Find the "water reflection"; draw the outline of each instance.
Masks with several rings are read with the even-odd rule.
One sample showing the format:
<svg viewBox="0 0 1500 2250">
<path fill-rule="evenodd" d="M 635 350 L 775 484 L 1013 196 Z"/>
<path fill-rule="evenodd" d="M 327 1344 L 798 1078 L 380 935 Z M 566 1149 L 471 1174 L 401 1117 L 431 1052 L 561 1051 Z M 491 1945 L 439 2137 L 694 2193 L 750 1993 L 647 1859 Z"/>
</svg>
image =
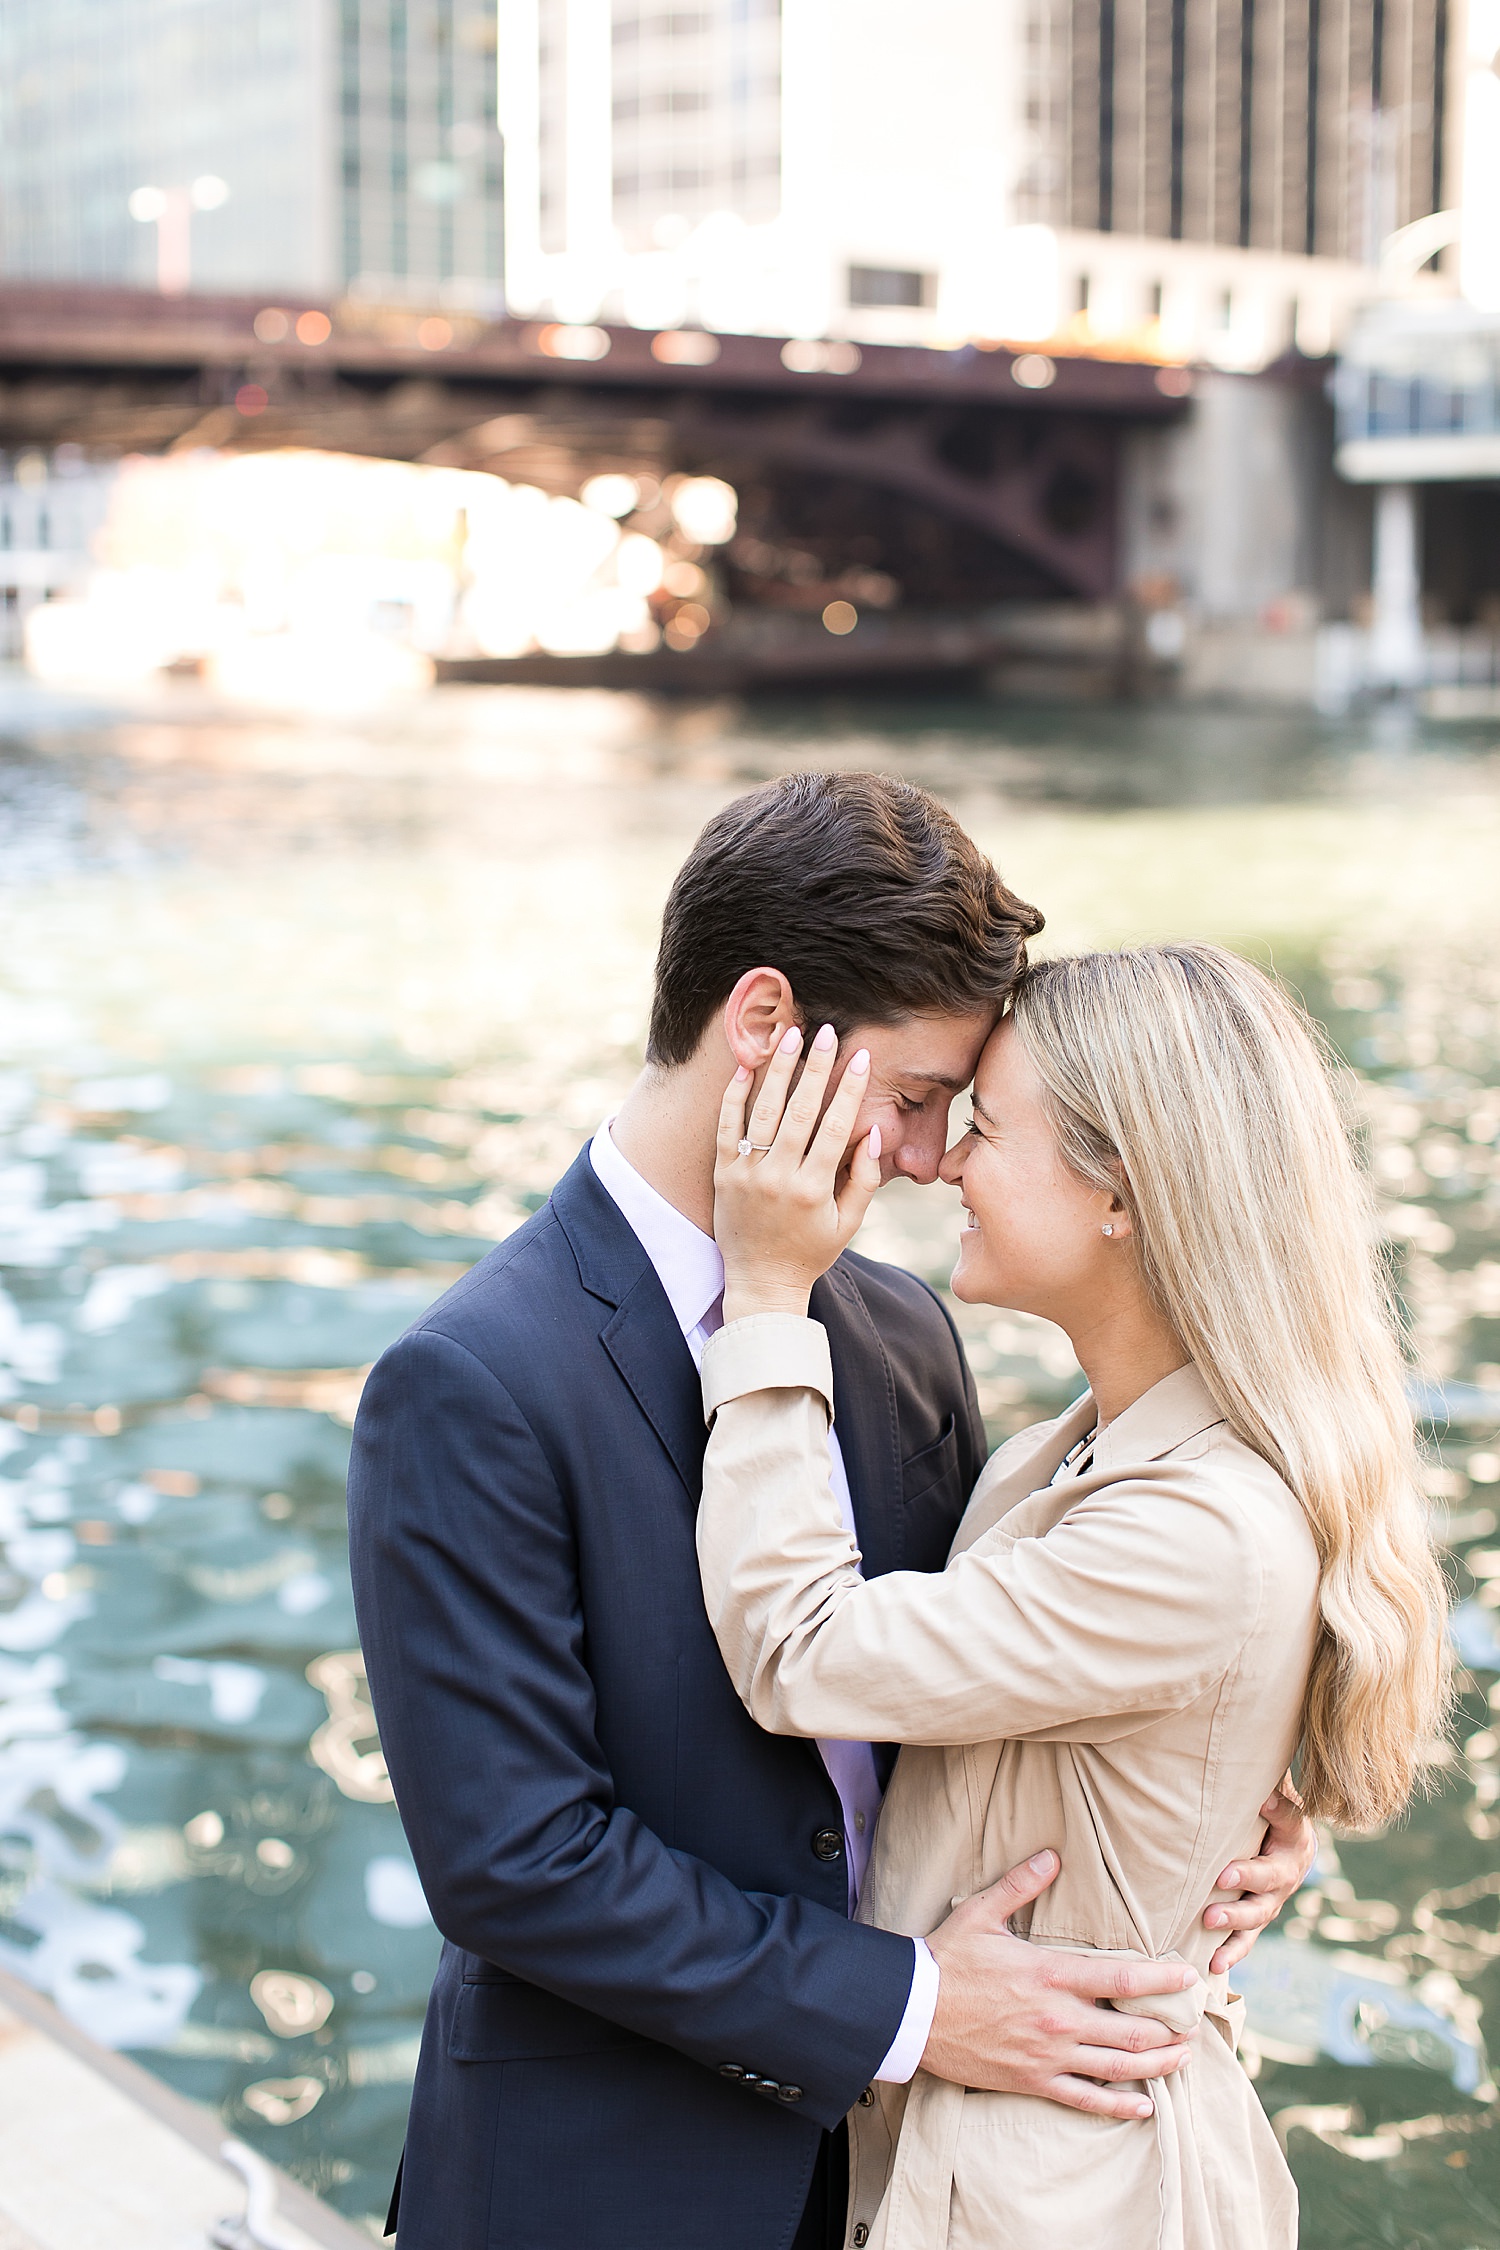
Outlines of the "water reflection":
<svg viewBox="0 0 1500 2250">
<path fill-rule="evenodd" d="M 395 1818 L 353 1634 L 341 1526 L 346 1433 L 368 1362 L 449 1281 L 535 1207 L 635 1067 L 661 895 L 700 820 L 747 780 L 811 760 L 907 771 L 945 792 L 1067 944 L 1180 932 L 1226 937 L 1278 962 L 1351 1058 L 1435 1431 L 1428 1485 L 1452 1552 L 1465 1716 L 1455 1749 L 1434 1752 L 1434 1797 L 1391 1838 L 1327 1850 L 1297 1910 L 1247 1969 L 1252 2065 L 1306 2190 L 1308 2244 L 1475 2247 L 1500 2233 L 1500 2144 L 1483 2034 L 1500 1982 L 1500 1393 L 1500 965 L 1494 941 L 1500 761 L 1486 736 L 1109 712 L 999 717 L 979 707 L 656 711 L 631 699 L 452 691 L 346 729 L 219 715 L 194 692 L 108 714 L 10 689 L 0 795 L 0 1956 L 99 2037 L 132 2050 L 352 2214 L 383 2212 L 436 1942 Z M 958 1308 L 995 1435 L 1068 1397 L 1077 1374 L 1064 1340 L 1037 1322 Z M 951 1197 L 895 1189 L 877 1205 L 868 1245 L 941 1281 L 951 1260 Z"/>
</svg>

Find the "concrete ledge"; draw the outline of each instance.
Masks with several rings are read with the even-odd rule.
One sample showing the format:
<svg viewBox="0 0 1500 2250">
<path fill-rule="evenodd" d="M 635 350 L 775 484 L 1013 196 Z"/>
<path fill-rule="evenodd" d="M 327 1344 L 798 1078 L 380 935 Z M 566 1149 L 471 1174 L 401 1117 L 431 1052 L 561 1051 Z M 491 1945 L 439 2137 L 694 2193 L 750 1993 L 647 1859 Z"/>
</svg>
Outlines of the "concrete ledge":
<svg viewBox="0 0 1500 2250">
<path fill-rule="evenodd" d="M 1184 701 L 1223 702 L 1238 705 L 1312 710 L 1318 702 L 1317 635 L 1313 628 L 1273 633 L 1251 622 L 1201 625 L 1188 633 L 1179 679 L 1179 694 Z"/>
<path fill-rule="evenodd" d="M 1500 431 L 1414 433 L 1409 435 L 1346 440 L 1336 450 L 1335 465 L 1340 476 L 1354 483 L 1405 483 L 1481 479 L 1500 477 Z"/>
<path fill-rule="evenodd" d="M 99 2047 L 28 1986 L 0 1970 L 0 2250 L 186 2250 L 209 2250 L 214 2227 L 246 2210 L 245 2182 L 220 2157 L 228 2133 L 213 2113 L 191 2102 L 120 2054 Z M 288 2250 L 369 2250 L 370 2238 L 285 2175 L 275 2174 L 278 2231 Z"/>
</svg>

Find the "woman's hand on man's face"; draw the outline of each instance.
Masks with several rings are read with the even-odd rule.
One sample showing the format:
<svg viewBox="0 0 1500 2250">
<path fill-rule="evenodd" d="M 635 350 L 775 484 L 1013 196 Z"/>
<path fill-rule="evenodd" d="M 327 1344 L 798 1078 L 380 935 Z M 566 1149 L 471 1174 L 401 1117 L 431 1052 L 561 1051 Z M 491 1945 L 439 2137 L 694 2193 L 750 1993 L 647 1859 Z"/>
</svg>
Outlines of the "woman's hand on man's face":
<svg viewBox="0 0 1500 2250">
<path fill-rule="evenodd" d="M 795 1026 L 783 1035 L 750 1108 L 751 1074 L 742 1067 L 727 1087 L 721 1108 L 715 1170 L 715 1236 L 725 1260 L 725 1321 L 772 1310 L 805 1315 L 812 1284 L 830 1267 L 857 1231 L 880 1180 L 878 1130 L 862 1138 L 844 1171 L 851 1135 L 869 1083 L 869 1056 L 863 1049 L 852 1056 L 826 1106 L 838 1045 L 832 1027 L 824 1026 L 812 1042 L 801 1077 L 791 1088 L 803 1038 Z"/>
</svg>

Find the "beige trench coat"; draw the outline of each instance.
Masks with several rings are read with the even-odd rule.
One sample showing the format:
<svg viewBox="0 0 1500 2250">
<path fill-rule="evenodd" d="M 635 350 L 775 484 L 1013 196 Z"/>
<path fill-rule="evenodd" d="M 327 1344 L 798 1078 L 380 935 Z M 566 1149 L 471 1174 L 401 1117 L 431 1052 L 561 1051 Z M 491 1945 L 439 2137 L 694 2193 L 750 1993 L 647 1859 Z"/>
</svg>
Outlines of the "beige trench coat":
<svg viewBox="0 0 1500 2250">
<path fill-rule="evenodd" d="M 1260 1806 L 1291 1762 L 1316 1630 L 1317 1556 L 1301 1509 L 1274 1471 L 1229 1432 L 1192 1366 L 1162 1380 L 1104 1430 L 1082 1475 L 1064 1463 L 1096 1418 L 1091 1398 L 1003 1445 L 980 1477 L 943 1574 L 895 1573 L 864 1583 L 829 1485 L 827 1437 L 833 1390 L 826 1335 L 814 1321 L 765 1315 L 729 1325 L 708 1343 L 702 1368 L 710 1422 L 698 1543 L 706 1600 L 728 1669 L 752 1716 L 774 1733 L 904 1743 L 878 1824 L 859 1918 L 908 1935 L 928 1935 L 956 1904 L 1044 1845 L 1058 1849 L 1063 1868 L 1020 1932 L 1040 1944 L 1187 1960 L 1201 1973 L 1192 1992 L 1133 2005 L 1185 2029 L 1207 2014 L 1186 2071 L 1161 2083 L 1151 2120 L 1103 2120 L 1033 2097 L 962 2089 L 919 2071 L 910 2086 L 877 2086 L 851 2114 L 850 2241 L 877 2250 L 1056 2250 L 1091 2242 L 1116 2250 L 1294 2250 L 1295 2188 L 1234 2049 L 1237 2003 L 1207 1966 L 1216 1941 L 1200 1921 L 1222 1868 L 1260 1846 Z"/>
</svg>

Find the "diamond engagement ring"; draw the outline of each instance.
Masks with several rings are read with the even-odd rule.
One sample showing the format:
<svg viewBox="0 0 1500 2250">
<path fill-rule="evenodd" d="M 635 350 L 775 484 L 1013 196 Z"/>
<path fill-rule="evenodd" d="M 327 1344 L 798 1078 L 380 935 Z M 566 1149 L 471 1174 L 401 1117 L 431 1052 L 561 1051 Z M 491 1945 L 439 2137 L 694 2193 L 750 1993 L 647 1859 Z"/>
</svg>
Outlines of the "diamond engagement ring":
<svg viewBox="0 0 1500 2250">
<path fill-rule="evenodd" d="M 738 1155 L 745 1156 L 751 1153 L 770 1153 L 770 1143 L 764 1146 L 754 1143 L 747 1137 L 741 1139 L 737 1145 Z"/>
</svg>

